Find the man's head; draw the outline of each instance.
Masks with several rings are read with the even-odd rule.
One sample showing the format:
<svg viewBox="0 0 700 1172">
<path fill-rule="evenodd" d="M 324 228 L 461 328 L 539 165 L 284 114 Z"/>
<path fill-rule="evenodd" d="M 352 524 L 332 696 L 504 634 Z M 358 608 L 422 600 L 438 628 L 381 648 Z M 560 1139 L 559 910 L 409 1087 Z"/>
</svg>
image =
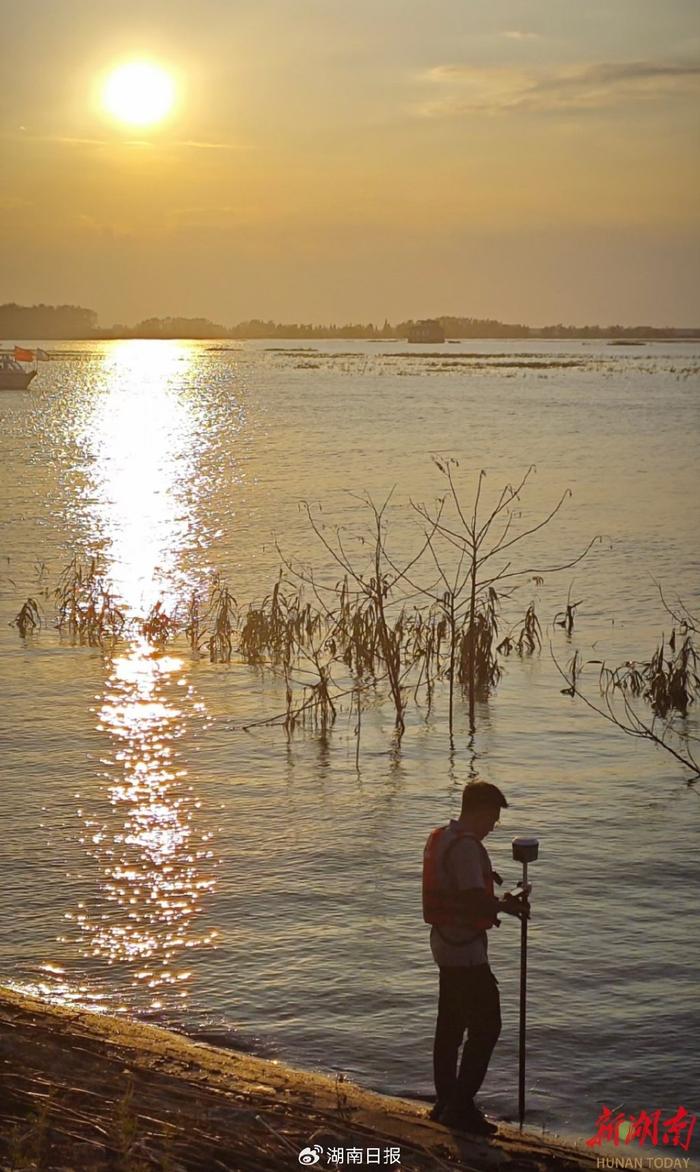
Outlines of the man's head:
<svg viewBox="0 0 700 1172">
<path fill-rule="evenodd" d="M 508 803 L 502 792 L 494 785 L 480 781 L 470 783 L 465 786 L 462 797 L 462 806 L 460 819 L 478 839 L 482 840 L 492 831 L 500 816 L 500 809 L 508 807 Z"/>
</svg>

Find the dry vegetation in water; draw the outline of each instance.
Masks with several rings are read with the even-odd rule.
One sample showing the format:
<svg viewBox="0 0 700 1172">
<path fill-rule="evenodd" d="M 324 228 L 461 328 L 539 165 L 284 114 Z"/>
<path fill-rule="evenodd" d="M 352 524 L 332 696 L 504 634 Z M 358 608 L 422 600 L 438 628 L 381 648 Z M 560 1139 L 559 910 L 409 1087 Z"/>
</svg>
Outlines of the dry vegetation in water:
<svg viewBox="0 0 700 1172">
<path fill-rule="evenodd" d="M 694 641 L 698 630 L 697 619 L 679 599 L 673 608 L 668 604 L 659 585 L 659 594 L 664 610 L 674 623 L 668 641 L 663 633 L 657 647 L 648 661 L 628 660 L 616 667 L 611 667 L 602 659 L 585 660 L 578 649 L 564 668 L 559 664 L 550 645 L 553 660 L 566 685 L 561 690 L 563 694 L 580 700 L 589 708 L 626 735 L 649 742 L 667 753 L 688 772 L 687 785 L 695 784 L 700 778 L 700 764 L 693 748 L 698 738 L 688 729 L 686 720 L 690 707 L 700 693 L 700 678 L 697 671 L 698 659 Z M 598 684 L 601 703 L 594 703 L 584 690 L 583 677 L 587 664 L 594 665 L 599 669 Z M 651 713 L 649 718 L 636 702 L 642 700 Z"/>
<path fill-rule="evenodd" d="M 39 567 L 37 587 L 13 620 L 21 636 L 29 641 L 50 624 L 73 643 L 110 649 L 121 639 L 141 636 L 157 650 L 176 639 L 186 640 L 192 654 L 218 664 L 237 663 L 275 674 L 284 686 L 285 706 L 245 725 L 280 725 L 289 738 L 300 728 L 326 741 L 341 711 L 355 714 L 356 758 L 359 762 L 362 715 L 368 706 L 388 701 L 393 709 L 395 746 L 401 745 L 409 703 L 429 718 L 439 701 L 446 709 L 449 751 L 455 748 L 457 706 L 464 705 L 470 737 L 476 729 L 477 709 L 496 690 L 509 656 L 536 656 L 542 647 L 542 631 L 533 596 L 523 599 L 520 617 L 512 617 L 519 598 L 584 560 L 599 538 L 593 538 L 580 552 L 553 564 L 542 565 L 539 558 L 514 560 L 559 515 L 569 495 L 568 489 L 541 518 L 523 522 L 522 499 L 534 470 L 531 466 L 516 484 L 507 484 L 487 504 L 483 471 L 466 499 L 456 460 L 434 460 L 444 490 L 432 505 L 409 502 L 417 536 L 413 552 L 400 560 L 392 553 L 390 528 L 391 496 L 379 506 L 370 497 L 359 497 L 366 525 L 351 531 L 328 523 L 320 507 L 302 506 L 326 570 L 292 559 L 278 546 L 280 567 L 276 581 L 260 600 L 242 605 L 221 576 L 215 574 L 207 591 L 195 591 L 170 614 L 158 600 L 144 618 L 126 617 L 110 586 L 106 567 L 96 557 L 83 564 L 75 557 L 63 571 L 53 592 L 46 584 L 46 566 Z M 616 668 L 597 660 L 607 716 L 617 694 L 625 706 L 624 730 L 666 746 L 673 717 L 685 717 L 700 687 L 694 639 L 696 628 L 692 615 L 683 610 L 673 613 L 674 628 L 647 662 L 628 661 Z M 571 639 L 580 600 L 572 601 L 570 590 L 565 607 L 551 619 Z M 565 670 L 566 694 L 579 697 L 583 658 L 576 652 Z M 654 717 L 668 722 L 662 729 L 639 725 L 634 699 L 650 705 Z M 684 752 L 677 758 L 697 773 L 691 754 Z M 52 618 L 44 617 L 41 606 L 54 611 Z"/>
</svg>

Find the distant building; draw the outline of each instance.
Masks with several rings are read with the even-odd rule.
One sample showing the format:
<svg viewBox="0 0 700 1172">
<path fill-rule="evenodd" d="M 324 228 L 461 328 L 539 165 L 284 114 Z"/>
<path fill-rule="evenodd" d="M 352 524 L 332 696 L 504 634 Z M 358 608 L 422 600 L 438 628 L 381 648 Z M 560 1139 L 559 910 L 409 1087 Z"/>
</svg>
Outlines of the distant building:
<svg viewBox="0 0 700 1172">
<path fill-rule="evenodd" d="M 408 329 L 407 338 L 408 342 L 413 343 L 422 343 L 437 344 L 445 342 L 445 334 L 444 330 L 439 322 L 435 320 L 423 320 L 412 324 Z"/>
</svg>

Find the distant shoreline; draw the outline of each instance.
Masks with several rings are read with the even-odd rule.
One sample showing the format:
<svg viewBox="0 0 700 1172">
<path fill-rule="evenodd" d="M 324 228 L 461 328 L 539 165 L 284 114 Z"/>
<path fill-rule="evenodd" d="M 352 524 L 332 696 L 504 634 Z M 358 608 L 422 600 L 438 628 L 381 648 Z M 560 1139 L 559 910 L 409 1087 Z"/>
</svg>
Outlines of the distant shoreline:
<svg viewBox="0 0 700 1172">
<path fill-rule="evenodd" d="M 463 315 L 441 315 L 418 320 L 408 319 L 391 324 L 386 318 L 381 326 L 371 321 L 328 323 L 303 321 L 289 322 L 252 318 L 225 325 L 200 316 L 169 315 L 148 317 L 133 324 L 115 322 L 108 326 L 100 325 L 96 311 L 82 306 L 4 303 L 0 305 L 0 340 L 31 339 L 72 341 L 146 339 L 220 341 L 312 340 L 355 340 L 379 342 L 410 341 L 418 346 L 444 339 L 451 341 L 476 340 L 609 340 L 629 343 L 662 340 L 696 341 L 700 339 L 700 326 L 654 326 L 650 322 L 624 326 L 619 323 L 576 325 L 567 324 L 531 325 Z"/>
<path fill-rule="evenodd" d="M 376 344 L 395 345 L 399 343 L 410 344 L 418 354 L 435 343 L 408 343 L 405 337 L 394 337 L 380 338 L 356 335 L 351 336 L 311 334 L 272 334 L 268 336 L 203 336 L 191 334 L 155 334 L 101 331 L 94 334 L 54 337 L 44 334 L 0 337 L 0 346 L 17 344 L 30 346 L 45 342 L 83 342 L 149 340 L 172 341 L 194 341 L 221 345 L 217 348 L 226 349 L 223 342 L 285 342 L 306 341 L 370 342 Z M 628 347 L 653 343 L 686 343 L 691 344 L 700 342 L 700 331 L 695 334 L 677 334 L 638 336 L 631 338 L 622 338 L 613 334 L 589 335 L 568 335 L 556 336 L 533 333 L 527 336 L 517 335 L 476 335 L 458 338 L 446 338 L 444 344 L 469 343 L 482 341 L 495 342 L 518 341 L 564 342 L 569 341 L 607 342 L 614 346 Z"/>
</svg>

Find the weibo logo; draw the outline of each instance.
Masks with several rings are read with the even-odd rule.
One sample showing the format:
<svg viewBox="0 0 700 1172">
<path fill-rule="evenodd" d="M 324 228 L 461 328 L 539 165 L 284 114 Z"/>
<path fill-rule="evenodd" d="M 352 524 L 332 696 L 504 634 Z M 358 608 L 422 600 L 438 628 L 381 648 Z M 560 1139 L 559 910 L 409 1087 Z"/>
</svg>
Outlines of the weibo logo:
<svg viewBox="0 0 700 1172">
<path fill-rule="evenodd" d="M 303 1148 L 299 1153 L 298 1160 L 301 1165 L 306 1166 L 311 1166 L 318 1163 L 323 1153 L 323 1146 L 316 1144 L 313 1148 L 309 1147 Z"/>
</svg>

